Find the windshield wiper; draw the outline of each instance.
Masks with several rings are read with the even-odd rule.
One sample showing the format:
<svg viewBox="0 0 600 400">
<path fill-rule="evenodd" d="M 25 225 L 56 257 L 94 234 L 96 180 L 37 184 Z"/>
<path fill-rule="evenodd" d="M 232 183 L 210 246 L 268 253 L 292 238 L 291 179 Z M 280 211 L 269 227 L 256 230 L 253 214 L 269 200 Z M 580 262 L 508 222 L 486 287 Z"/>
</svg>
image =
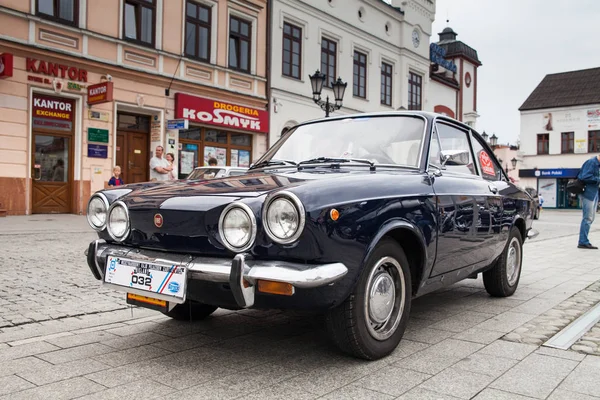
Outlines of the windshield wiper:
<svg viewBox="0 0 600 400">
<path fill-rule="evenodd" d="M 260 168 L 268 166 L 282 166 L 287 165 L 296 166 L 297 164 L 296 162 L 289 160 L 269 159 L 271 160 L 266 160 L 257 164 L 256 164 L 250 169 Z"/>
<path fill-rule="evenodd" d="M 309 164 L 326 163 L 330 163 L 334 164 L 341 163 L 355 162 L 369 165 L 372 172 L 376 170 L 375 164 L 371 161 L 366 159 L 350 158 L 340 158 L 320 157 L 311 159 L 302 161 L 297 164 L 299 168 L 302 165 Z"/>
</svg>

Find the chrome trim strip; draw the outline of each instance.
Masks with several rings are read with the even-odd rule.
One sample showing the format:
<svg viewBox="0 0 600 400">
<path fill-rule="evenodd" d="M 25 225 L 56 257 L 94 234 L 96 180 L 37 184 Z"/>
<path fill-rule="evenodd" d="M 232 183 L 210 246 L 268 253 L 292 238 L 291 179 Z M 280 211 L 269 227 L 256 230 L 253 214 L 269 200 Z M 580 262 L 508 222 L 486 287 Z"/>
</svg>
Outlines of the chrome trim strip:
<svg viewBox="0 0 600 400">
<path fill-rule="evenodd" d="M 265 232 L 270 239 L 276 243 L 281 244 L 290 244 L 298 240 L 304 230 L 306 219 L 304 206 L 298 197 L 294 194 L 286 190 L 282 190 L 274 194 L 266 199 L 263 205 L 262 214 L 262 221 Z M 282 239 L 273 234 L 268 224 L 267 213 L 271 204 L 280 197 L 283 197 L 292 202 L 298 214 L 299 222 L 298 229 L 293 235 L 288 238 Z"/>
<path fill-rule="evenodd" d="M 108 217 L 109 213 L 108 212 L 110 205 L 108 200 L 104 194 L 102 193 L 95 193 L 95 194 L 91 196 L 90 200 L 88 202 L 86 209 L 87 222 L 92 228 L 93 229 L 97 231 L 102 231 L 105 229 L 108 222 Z M 89 206 L 91 202 L 91 201 L 94 197 L 98 197 L 102 200 L 105 205 L 105 209 L 106 217 L 105 222 L 102 226 L 98 227 L 97 227 L 91 223 L 90 219 L 90 215 Z"/>
<path fill-rule="evenodd" d="M 220 237 L 224 246 L 231 251 L 237 253 L 241 253 L 249 249 L 253 246 L 256 239 L 257 233 L 257 224 L 255 215 L 251 208 L 247 205 L 241 202 L 234 202 L 228 205 L 221 213 L 219 218 L 219 222 L 218 229 Z M 238 208 L 244 211 L 248 216 L 250 220 L 251 224 L 251 235 L 248 241 L 244 246 L 240 247 L 236 247 L 230 244 L 227 240 L 224 234 L 223 229 L 223 225 L 225 217 L 229 211 L 235 208 Z"/>
<path fill-rule="evenodd" d="M 107 230 L 109 234 L 115 241 L 122 242 L 127 239 L 131 229 L 130 218 L 129 214 L 128 209 L 124 202 L 119 200 L 112 204 L 107 214 Z M 116 207 L 122 207 L 125 211 L 127 219 L 127 228 L 125 233 L 122 237 L 118 237 L 114 235 L 110 228 L 110 216 L 112 212 Z"/>
</svg>

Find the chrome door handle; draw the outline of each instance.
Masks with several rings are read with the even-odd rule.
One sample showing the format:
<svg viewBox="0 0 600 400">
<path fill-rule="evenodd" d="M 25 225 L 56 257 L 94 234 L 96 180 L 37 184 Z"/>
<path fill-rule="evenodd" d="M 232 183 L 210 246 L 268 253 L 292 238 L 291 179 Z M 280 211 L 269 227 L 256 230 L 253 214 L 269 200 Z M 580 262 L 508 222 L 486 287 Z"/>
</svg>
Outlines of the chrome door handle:
<svg viewBox="0 0 600 400">
<path fill-rule="evenodd" d="M 489 186 L 488 187 L 491 192 L 495 194 L 499 193 L 498 192 L 498 188 L 493 184 L 491 183 L 487 185 Z"/>
</svg>

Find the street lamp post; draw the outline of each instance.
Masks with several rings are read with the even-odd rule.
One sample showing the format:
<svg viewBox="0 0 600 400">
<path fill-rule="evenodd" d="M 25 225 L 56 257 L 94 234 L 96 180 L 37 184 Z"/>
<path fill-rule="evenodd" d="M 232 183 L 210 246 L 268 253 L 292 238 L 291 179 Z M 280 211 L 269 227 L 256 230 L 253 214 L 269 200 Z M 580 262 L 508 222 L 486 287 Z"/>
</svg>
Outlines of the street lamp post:
<svg viewBox="0 0 600 400">
<path fill-rule="evenodd" d="M 313 101 L 321 107 L 326 113 L 325 117 L 329 117 L 330 113 L 341 108 L 342 107 L 344 94 L 348 83 L 342 81 L 340 77 L 334 82 L 331 82 L 333 92 L 335 101 L 334 103 L 330 103 L 328 94 L 324 102 L 321 98 L 321 92 L 326 79 L 326 75 L 318 70 L 313 75 L 309 75 L 313 94 Z"/>
<path fill-rule="evenodd" d="M 490 145 L 493 147 L 497 145 L 498 138 L 494 133 L 490 138 Z"/>
</svg>

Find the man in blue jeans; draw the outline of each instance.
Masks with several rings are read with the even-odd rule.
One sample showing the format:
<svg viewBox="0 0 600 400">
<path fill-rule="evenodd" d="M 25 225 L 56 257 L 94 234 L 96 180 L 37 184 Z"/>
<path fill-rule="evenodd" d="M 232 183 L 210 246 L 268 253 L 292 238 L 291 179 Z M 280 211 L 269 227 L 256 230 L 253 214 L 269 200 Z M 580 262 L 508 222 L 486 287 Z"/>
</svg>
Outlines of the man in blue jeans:
<svg viewBox="0 0 600 400">
<path fill-rule="evenodd" d="M 581 197 L 582 202 L 583 216 L 580 229 L 578 248 L 589 249 L 598 249 L 598 247 L 592 245 L 589 241 L 588 236 L 591 225 L 593 223 L 598 205 L 599 195 L 600 173 L 600 155 L 599 155 L 588 160 L 583 164 L 579 173 L 578 178 L 585 183 L 585 189 Z"/>
</svg>

